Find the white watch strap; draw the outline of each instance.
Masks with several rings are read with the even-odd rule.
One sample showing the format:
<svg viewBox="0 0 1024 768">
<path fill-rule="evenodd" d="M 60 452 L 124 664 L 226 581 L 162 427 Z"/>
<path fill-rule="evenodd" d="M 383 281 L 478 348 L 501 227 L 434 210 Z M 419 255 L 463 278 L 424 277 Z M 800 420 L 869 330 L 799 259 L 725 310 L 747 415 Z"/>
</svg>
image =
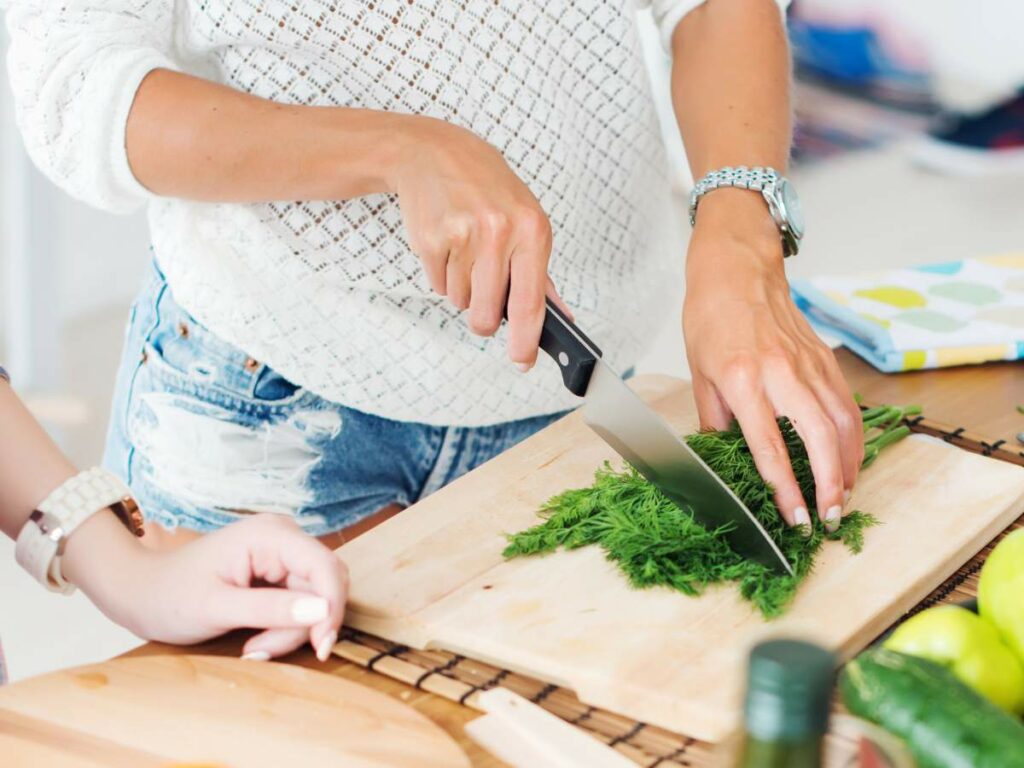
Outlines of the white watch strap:
<svg viewBox="0 0 1024 768">
<path fill-rule="evenodd" d="M 131 492 L 122 481 L 104 469 L 96 467 L 82 472 L 66 481 L 49 495 L 39 506 L 19 533 L 16 549 L 16 559 L 28 572 L 51 590 L 69 593 L 75 589 L 63 576 L 60 565 L 65 541 L 77 527 L 92 515 L 129 497 Z"/>
<path fill-rule="evenodd" d="M 50 566 L 57 553 L 59 545 L 65 535 L 58 519 L 37 510 L 33 512 L 29 520 L 24 524 L 17 538 L 15 554 L 17 563 L 34 578 L 52 590 L 56 590 L 56 586 L 50 582 L 49 575 Z"/>
</svg>

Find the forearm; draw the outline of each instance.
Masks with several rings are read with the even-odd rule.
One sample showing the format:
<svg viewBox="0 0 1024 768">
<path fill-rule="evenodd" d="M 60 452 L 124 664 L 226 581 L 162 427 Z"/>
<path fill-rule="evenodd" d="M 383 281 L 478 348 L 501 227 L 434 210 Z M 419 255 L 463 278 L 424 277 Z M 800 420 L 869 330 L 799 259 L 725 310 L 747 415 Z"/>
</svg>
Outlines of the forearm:
<svg viewBox="0 0 1024 768">
<path fill-rule="evenodd" d="M 416 133 L 430 132 L 429 119 L 374 110 L 294 106 L 261 99 L 209 81 L 168 70 L 155 70 L 142 81 L 128 119 L 126 144 L 131 171 L 142 184 L 155 194 L 201 200 L 242 202 L 299 199 L 342 199 L 392 190 L 390 174 Z"/>
<path fill-rule="evenodd" d="M 3 426 L 0 436 L 0 529 L 10 537 L 15 538 L 33 510 L 54 490 L 77 471 L 19 400 L 8 383 L 0 379 L 0 422 Z"/>
<path fill-rule="evenodd" d="M 783 173 L 787 165 L 792 131 L 790 96 L 790 56 L 781 13 L 774 0 L 708 0 L 681 20 L 672 38 L 673 67 L 672 78 L 673 102 L 694 179 L 699 179 L 709 171 L 726 166 L 770 166 Z M 702 199 L 698 220 L 705 229 L 713 227 L 729 237 L 777 245 L 778 231 L 768 215 L 764 200 L 744 190 L 722 189 Z M 780 248 L 763 249 L 759 252 L 781 262 Z"/>
<path fill-rule="evenodd" d="M 78 471 L 36 421 L 6 382 L 0 380 L 0 421 L 4 426 L 0 447 L 0 527 L 11 539 L 15 539 L 31 513 L 52 492 Z M 111 512 L 105 511 L 90 517 L 72 533 L 67 542 L 63 565 L 64 574 L 97 602 L 106 603 L 107 593 L 129 565 L 145 554 L 135 538 Z"/>
<path fill-rule="evenodd" d="M 673 63 L 672 96 L 688 159 L 695 178 L 700 178 L 710 170 L 729 165 L 770 166 L 783 172 L 787 164 L 792 133 L 790 97 L 790 58 L 781 14 L 774 0 L 708 0 L 684 18 L 676 28 L 672 42 Z"/>
</svg>

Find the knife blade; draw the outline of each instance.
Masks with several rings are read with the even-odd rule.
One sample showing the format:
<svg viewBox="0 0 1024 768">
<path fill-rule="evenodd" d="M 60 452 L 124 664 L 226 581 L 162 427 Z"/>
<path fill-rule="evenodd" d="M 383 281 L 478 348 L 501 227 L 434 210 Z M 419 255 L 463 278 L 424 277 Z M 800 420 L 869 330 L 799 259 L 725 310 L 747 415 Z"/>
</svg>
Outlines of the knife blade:
<svg viewBox="0 0 1024 768">
<path fill-rule="evenodd" d="M 738 553 L 777 571 L 793 575 L 792 567 L 755 516 L 710 468 L 669 426 L 666 422 L 634 393 L 617 373 L 601 359 L 601 350 L 548 298 L 539 346 L 558 363 L 565 387 L 584 400 L 582 411 L 584 420 L 603 440 L 679 507 L 691 510 L 696 521 L 711 529 L 725 527 L 728 544 Z"/>
</svg>

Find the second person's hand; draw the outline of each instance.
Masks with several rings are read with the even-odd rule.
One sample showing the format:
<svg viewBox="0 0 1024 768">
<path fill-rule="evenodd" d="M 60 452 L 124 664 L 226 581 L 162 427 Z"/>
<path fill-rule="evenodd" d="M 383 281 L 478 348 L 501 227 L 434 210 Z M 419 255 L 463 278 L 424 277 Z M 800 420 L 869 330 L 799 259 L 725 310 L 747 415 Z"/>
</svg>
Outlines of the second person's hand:
<svg viewBox="0 0 1024 768">
<path fill-rule="evenodd" d="M 468 130 L 432 118 L 414 117 L 405 123 L 389 184 L 397 193 L 411 248 L 419 256 L 432 289 L 461 310 L 467 310 L 469 328 L 478 335 L 491 336 L 501 324 L 507 300 L 509 358 L 524 371 L 534 366 L 545 310 L 545 296 L 549 296 L 570 316 L 547 274 L 552 245 L 552 229 L 547 216 L 532 193 L 508 165 L 499 151 Z"/>
<path fill-rule="evenodd" d="M 68 539 L 64 572 L 109 617 L 145 639 L 178 644 L 190 644 L 208 640 L 240 627 L 264 630 L 247 640 L 242 657 L 261 661 L 288 653 L 309 642 L 322 662 L 335 643 L 342 622 L 348 586 L 348 570 L 331 550 L 301 530 L 289 517 L 265 514 L 234 523 L 171 551 L 152 551 L 140 545 L 110 512 L 101 512 L 86 522 Z"/>
</svg>

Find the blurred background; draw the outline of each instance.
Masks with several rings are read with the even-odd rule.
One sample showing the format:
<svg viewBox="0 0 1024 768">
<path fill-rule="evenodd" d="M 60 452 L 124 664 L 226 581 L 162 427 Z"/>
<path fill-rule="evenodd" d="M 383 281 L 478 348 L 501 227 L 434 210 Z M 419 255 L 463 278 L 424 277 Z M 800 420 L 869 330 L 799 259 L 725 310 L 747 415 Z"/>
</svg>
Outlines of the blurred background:
<svg viewBox="0 0 1024 768">
<path fill-rule="evenodd" d="M 1024 50 L 1018 32 L 1024 28 L 1024 4 L 1016 0 L 900 0 L 795 0 L 788 16 L 795 60 L 797 132 L 792 177 L 803 200 L 809 231 L 800 255 L 787 266 L 793 276 L 847 273 L 885 267 L 945 261 L 1024 250 Z M 129 305 L 149 256 L 144 213 L 122 218 L 98 212 L 66 197 L 41 176 L 25 156 L 13 119 L 6 74 L 0 62 L 0 356 L 28 403 L 79 466 L 99 462 L 114 376 Z M 70 599 L 43 593 L 14 563 L 12 542 L 0 539 L 0 631 L 14 680 L 61 666 L 106 658 L 138 642 L 105 619 L 80 595 Z M 669 64 L 649 17 L 640 16 L 653 88 L 658 94 L 678 198 L 680 258 L 685 250 L 685 195 L 691 183 L 667 95 Z M 686 374 L 677 316 L 672 316 L 638 370 Z"/>
</svg>

